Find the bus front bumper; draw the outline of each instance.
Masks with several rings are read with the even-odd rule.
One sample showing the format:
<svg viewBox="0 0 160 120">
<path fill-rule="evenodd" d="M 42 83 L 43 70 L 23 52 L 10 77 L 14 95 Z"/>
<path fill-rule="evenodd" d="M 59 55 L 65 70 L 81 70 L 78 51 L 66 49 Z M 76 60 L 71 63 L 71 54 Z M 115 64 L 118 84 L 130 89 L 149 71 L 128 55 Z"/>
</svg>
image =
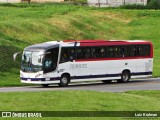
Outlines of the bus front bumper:
<svg viewBox="0 0 160 120">
<path fill-rule="evenodd" d="M 60 83 L 60 80 L 58 79 L 51 79 L 47 78 L 49 79 L 45 78 L 21 78 L 21 83 L 25 83 L 34 84 L 49 84 Z"/>
</svg>

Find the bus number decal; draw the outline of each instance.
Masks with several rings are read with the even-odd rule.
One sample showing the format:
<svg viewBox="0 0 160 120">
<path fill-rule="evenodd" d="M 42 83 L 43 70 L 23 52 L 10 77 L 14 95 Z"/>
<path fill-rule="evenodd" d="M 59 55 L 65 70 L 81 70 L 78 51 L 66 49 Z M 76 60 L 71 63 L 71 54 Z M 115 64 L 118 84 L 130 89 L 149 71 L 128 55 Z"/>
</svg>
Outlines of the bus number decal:
<svg viewBox="0 0 160 120">
<path fill-rule="evenodd" d="M 71 64 L 70 67 L 72 69 L 80 69 L 83 68 L 81 69 L 87 68 L 87 64 Z"/>
</svg>

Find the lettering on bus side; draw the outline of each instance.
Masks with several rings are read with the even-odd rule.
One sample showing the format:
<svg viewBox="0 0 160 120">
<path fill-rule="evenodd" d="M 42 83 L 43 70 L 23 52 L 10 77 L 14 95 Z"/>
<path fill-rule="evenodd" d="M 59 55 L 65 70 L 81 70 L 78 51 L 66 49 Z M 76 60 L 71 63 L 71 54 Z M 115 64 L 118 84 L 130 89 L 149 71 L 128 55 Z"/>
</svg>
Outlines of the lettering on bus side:
<svg viewBox="0 0 160 120">
<path fill-rule="evenodd" d="M 87 68 L 87 64 L 71 64 L 70 67 L 70 69 L 82 69 Z"/>
</svg>

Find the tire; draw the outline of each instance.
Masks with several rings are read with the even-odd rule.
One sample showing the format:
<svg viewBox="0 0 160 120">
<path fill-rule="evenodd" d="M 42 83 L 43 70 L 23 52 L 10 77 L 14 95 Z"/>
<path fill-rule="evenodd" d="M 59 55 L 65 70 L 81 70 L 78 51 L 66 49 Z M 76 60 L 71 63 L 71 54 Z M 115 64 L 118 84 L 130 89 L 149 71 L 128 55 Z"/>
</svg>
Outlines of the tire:
<svg viewBox="0 0 160 120">
<path fill-rule="evenodd" d="M 62 87 L 68 86 L 68 84 L 70 80 L 69 76 L 67 75 L 62 75 L 60 81 L 60 83 L 58 84 L 61 88 Z"/>
<path fill-rule="evenodd" d="M 125 83 L 129 81 L 130 77 L 130 73 L 131 72 L 126 71 L 122 72 L 121 77 L 121 79 L 117 81 L 120 83 Z"/>
<path fill-rule="evenodd" d="M 111 80 L 102 80 L 103 83 L 111 83 L 113 81 Z"/>
<path fill-rule="evenodd" d="M 49 84 L 43 84 L 41 85 L 45 88 L 49 86 Z"/>
</svg>

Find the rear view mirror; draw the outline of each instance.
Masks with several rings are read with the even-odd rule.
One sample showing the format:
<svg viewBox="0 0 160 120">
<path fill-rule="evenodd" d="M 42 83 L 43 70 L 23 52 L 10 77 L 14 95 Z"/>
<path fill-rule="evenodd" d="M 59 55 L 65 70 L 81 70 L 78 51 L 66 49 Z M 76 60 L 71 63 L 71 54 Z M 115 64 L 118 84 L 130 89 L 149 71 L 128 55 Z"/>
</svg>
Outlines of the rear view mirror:
<svg viewBox="0 0 160 120">
<path fill-rule="evenodd" d="M 18 52 L 14 54 L 13 57 L 14 61 L 16 61 L 16 59 L 17 55 L 22 53 L 23 52 Z"/>
</svg>

